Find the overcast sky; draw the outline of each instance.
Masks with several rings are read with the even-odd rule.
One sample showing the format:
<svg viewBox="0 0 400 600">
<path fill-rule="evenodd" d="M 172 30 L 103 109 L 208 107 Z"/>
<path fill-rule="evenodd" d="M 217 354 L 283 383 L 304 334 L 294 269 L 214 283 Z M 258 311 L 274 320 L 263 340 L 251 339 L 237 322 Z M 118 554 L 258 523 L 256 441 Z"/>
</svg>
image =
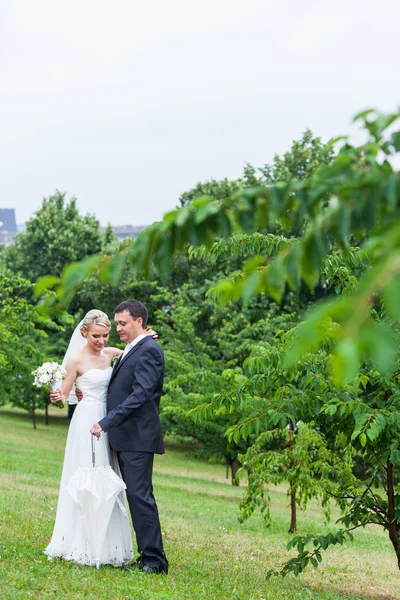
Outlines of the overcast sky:
<svg viewBox="0 0 400 600">
<path fill-rule="evenodd" d="M 324 139 L 355 131 L 350 119 L 357 112 L 369 106 L 391 111 L 400 103 L 400 0 L 147 0 L 0 0 L 0 208 L 15 208 L 19 224 L 27 220 L 40 205 L 43 198 L 58 189 L 78 198 L 79 212 L 95 214 L 102 223 L 148 225 L 176 206 L 180 194 L 202 180 L 241 177 L 245 161 L 258 166 L 271 162 L 275 153 L 285 152 L 307 127 Z"/>
</svg>

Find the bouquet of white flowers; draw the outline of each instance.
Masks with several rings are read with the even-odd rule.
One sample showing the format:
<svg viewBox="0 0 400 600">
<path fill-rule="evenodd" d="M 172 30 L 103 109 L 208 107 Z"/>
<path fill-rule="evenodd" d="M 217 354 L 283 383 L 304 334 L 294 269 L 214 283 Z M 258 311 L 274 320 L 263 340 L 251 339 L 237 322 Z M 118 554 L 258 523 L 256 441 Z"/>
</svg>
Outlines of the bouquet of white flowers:
<svg viewBox="0 0 400 600">
<path fill-rule="evenodd" d="M 66 371 L 59 363 L 55 362 L 47 362 L 35 370 L 31 372 L 34 377 L 33 385 L 40 388 L 45 385 L 50 386 L 54 391 L 60 387 L 62 381 L 66 376 Z M 63 409 L 63 402 L 60 400 L 56 405 Z"/>
</svg>

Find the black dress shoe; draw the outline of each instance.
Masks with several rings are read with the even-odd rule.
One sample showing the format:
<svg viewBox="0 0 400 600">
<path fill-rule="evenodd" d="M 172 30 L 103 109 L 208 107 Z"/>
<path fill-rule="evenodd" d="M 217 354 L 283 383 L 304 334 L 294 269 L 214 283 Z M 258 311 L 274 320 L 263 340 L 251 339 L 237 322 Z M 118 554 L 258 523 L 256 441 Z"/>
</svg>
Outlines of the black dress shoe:
<svg viewBox="0 0 400 600">
<path fill-rule="evenodd" d="M 152 567 L 146 564 L 144 564 L 141 569 L 142 572 L 148 574 L 159 574 L 163 573 L 167 574 L 168 570 L 163 567 Z"/>
</svg>

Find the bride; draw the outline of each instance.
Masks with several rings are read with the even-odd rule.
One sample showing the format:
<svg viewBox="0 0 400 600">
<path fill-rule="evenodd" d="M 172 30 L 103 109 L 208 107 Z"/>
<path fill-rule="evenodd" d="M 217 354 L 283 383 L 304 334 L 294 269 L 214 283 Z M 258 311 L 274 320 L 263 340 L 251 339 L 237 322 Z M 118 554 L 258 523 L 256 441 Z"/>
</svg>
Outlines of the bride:
<svg viewBox="0 0 400 600">
<path fill-rule="evenodd" d="M 74 383 L 83 391 L 83 398 L 79 403 L 71 420 L 66 445 L 55 524 L 51 541 L 45 551 L 49 558 L 61 558 L 85 565 L 109 564 L 119 566 L 133 559 L 132 541 L 124 493 L 125 485 L 121 478 L 117 459 L 108 444 L 107 434 L 103 434 L 96 442 L 90 433 L 90 427 L 106 416 L 107 389 L 112 370 L 113 357 L 122 355 L 122 350 L 105 347 L 108 340 L 111 324 L 105 312 L 95 309 L 88 312 L 73 334 L 66 356 L 70 356 L 65 364 L 67 375 L 60 389 L 50 394 L 51 402 L 65 401 Z M 100 497 L 102 490 L 109 499 L 113 491 L 115 498 L 101 503 Z M 147 335 L 154 335 L 154 331 L 148 330 Z M 100 505 L 102 513 L 96 515 Z M 98 528 L 104 528 L 101 536 Z M 94 481 L 95 476 L 101 479 Z"/>
</svg>

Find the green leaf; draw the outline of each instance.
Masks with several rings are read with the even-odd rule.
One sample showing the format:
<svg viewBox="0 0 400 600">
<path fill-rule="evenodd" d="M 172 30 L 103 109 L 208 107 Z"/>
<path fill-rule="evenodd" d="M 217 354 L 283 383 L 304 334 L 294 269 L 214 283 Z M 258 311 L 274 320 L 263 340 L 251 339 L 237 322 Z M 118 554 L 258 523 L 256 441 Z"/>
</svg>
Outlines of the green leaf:
<svg viewBox="0 0 400 600">
<path fill-rule="evenodd" d="M 72 263 L 64 269 L 62 278 L 63 296 L 63 303 L 67 304 L 72 297 L 76 289 L 85 279 L 91 272 L 94 272 L 98 265 L 104 258 L 100 255 L 95 255 L 89 257 L 82 262 Z"/>
<path fill-rule="evenodd" d="M 400 320 L 400 276 L 398 275 L 391 280 L 384 290 L 383 295 L 385 306 L 389 314 L 392 318 L 396 320 Z"/>
<path fill-rule="evenodd" d="M 261 275 L 257 272 L 253 272 L 249 277 L 244 280 L 243 284 L 242 293 L 241 295 L 243 300 L 244 306 L 247 306 L 251 298 L 256 295 L 259 291 L 261 286 L 260 284 L 261 280 Z"/>
<path fill-rule="evenodd" d="M 195 214 L 195 223 L 198 224 L 204 221 L 210 216 L 215 214 L 219 211 L 219 207 L 215 202 L 211 202 L 208 204 L 206 204 L 198 208 Z"/>
<path fill-rule="evenodd" d="M 116 286 L 120 280 L 124 268 L 125 260 L 125 254 L 119 253 L 112 258 L 108 265 L 107 275 L 110 282 L 112 286 Z"/>
<path fill-rule="evenodd" d="M 42 295 L 44 291 L 52 288 L 56 286 L 60 283 L 60 279 L 57 277 L 51 275 L 47 275 L 39 279 L 36 283 L 34 287 L 34 297 L 37 298 Z"/>
<path fill-rule="evenodd" d="M 83 263 L 74 262 L 76 263 L 72 263 L 66 267 L 63 273 L 63 282 L 65 289 L 67 292 L 71 290 L 75 287 L 80 284 L 84 277 L 86 271 Z"/>
<path fill-rule="evenodd" d="M 349 381 L 355 377 L 357 373 L 360 360 L 360 348 L 357 340 L 348 338 L 340 341 L 335 348 L 331 367 L 333 376 L 336 382 L 342 384 Z"/>
<path fill-rule="evenodd" d="M 280 302 L 285 288 L 285 273 L 282 256 L 277 256 L 268 266 L 265 272 L 264 279 L 265 277 L 265 286 L 266 290 L 270 293 L 277 302 Z"/>
<path fill-rule="evenodd" d="M 363 344 L 371 359 L 376 365 L 379 371 L 386 373 L 391 371 L 398 352 L 397 341 L 394 332 L 389 326 L 382 322 L 379 323 L 373 322 L 368 326 L 360 330 L 360 336 Z"/>
<path fill-rule="evenodd" d="M 358 120 L 363 120 L 369 115 L 373 113 L 376 113 L 375 109 L 367 109 L 361 112 L 360 112 L 354 116 L 353 121 L 354 122 Z"/>
<path fill-rule="evenodd" d="M 391 137 L 391 142 L 393 145 L 396 152 L 400 152 L 400 132 L 394 132 Z"/>
<path fill-rule="evenodd" d="M 231 224 L 229 219 L 225 212 L 220 212 L 218 216 L 220 225 L 220 228 L 222 236 L 227 238 L 232 232 Z"/>
<path fill-rule="evenodd" d="M 322 261 L 326 254 L 320 231 L 315 230 L 307 233 L 302 243 L 303 249 L 301 257 L 302 265 L 302 276 L 310 289 L 313 289 L 317 282 L 319 277 Z"/>
<path fill-rule="evenodd" d="M 293 291 L 297 290 L 300 282 L 301 276 L 301 260 L 302 262 L 301 254 L 302 248 L 300 244 L 296 241 L 290 248 L 285 259 L 286 270 L 287 274 L 287 280 L 289 285 Z"/>
<path fill-rule="evenodd" d="M 338 239 L 343 243 L 347 240 L 350 234 L 351 230 L 351 219 L 349 207 L 343 203 L 339 207 L 337 214 L 337 221 L 338 225 L 337 230 L 339 234 L 340 238 Z"/>
</svg>

